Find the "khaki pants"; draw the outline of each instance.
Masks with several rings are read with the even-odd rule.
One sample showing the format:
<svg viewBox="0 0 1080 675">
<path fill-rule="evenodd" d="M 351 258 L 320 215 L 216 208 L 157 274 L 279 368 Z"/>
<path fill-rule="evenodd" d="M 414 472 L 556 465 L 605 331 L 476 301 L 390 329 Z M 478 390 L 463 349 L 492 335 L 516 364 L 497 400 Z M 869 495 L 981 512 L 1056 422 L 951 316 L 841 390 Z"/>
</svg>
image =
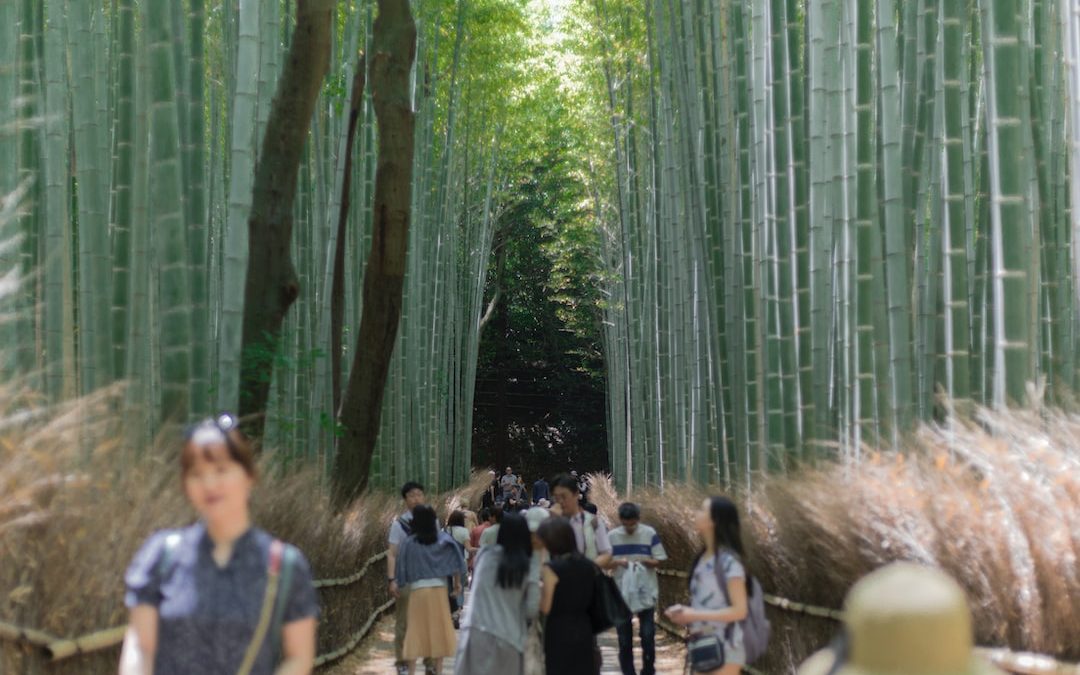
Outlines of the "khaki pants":
<svg viewBox="0 0 1080 675">
<path fill-rule="evenodd" d="M 399 595 L 395 604 L 395 622 L 394 641 L 395 665 L 399 667 L 408 664 L 403 658 L 403 651 L 407 627 L 408 604 L 409 591 L 407 587 L 403 589 L 399 589 Z M 424 659 L 423 664 L 426 669 L 432 669 L 435 665 L 435 659 Z"/>
</svg>

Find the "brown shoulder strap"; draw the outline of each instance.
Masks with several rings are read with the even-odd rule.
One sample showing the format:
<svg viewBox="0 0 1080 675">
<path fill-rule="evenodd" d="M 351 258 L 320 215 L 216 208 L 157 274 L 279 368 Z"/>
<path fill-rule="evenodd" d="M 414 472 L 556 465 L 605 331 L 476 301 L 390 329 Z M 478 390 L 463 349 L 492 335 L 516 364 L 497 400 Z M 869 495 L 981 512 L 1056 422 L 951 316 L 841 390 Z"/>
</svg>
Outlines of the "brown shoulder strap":
<svg viewBox="0 0 1080 675">
<path fill-rule="evenodd" d="M 276 538 L 271 544 L 268 565 L 268 578 L 258 623 L 252 638 L 245 652 L 243 660 L 236 675 L 249 675 L 260 650 L 265 639 L 273 612 L 279 584 L 282 558 L 284 553 L 284 543 Z"/>
</svg>

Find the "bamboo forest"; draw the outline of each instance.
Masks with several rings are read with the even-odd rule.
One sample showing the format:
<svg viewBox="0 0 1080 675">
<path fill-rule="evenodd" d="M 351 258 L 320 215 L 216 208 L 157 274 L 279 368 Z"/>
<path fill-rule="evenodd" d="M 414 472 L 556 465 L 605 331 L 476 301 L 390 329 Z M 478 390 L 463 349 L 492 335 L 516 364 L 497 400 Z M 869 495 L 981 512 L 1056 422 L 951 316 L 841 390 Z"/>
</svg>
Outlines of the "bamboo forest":
<svg viewBox="0 0 1080 675">
<path fill-rule="evenodd" d="M 917 421 L 943 421 L 959 408 L 1023 404 L 1034 395 L 1067 402 L 1077 382 L 1077 195 L 1080 23 L 1070 0 L 672 2 L 665 0 L 422 0 L 415 3 L 416 57 L 404 64 L 402 103 L 412 110 L 410 153 L 395 158 L 409 180 L 403 212 L 399 320 L 382 377 L 365 366 L 356 340 L 368 302 L 365 279 L 392 279 L 396 272 L 367 267 L 380 225 L 375 223 L 381 144 L 370 55 L 379 51 L 376 2 L 6 1 L 0 9 L 1 188 L 4 194 L 4 373 L 48 401 L 62 401 L 122 382 L 130 432 L 149 440 L 163 425 L 226 409 L 256 416 L 262 445 L 288 462 L 312 462 L 332 474 L 363 453 L 375 484 L 421 475 L 434 486 L 453 487 L 496 451 L 474 447 L 474 425 L 484 426 L 485 447 L 513 442 L 554 458 L 577 452 L 623 485 L 658 485 L 674 479 L 729 484 L 824 456 L 857 462 L 864 447 L 893 443 Z M 328 62 L 287 68 L 298 22 L 307 11 L 321 32 L 307 48 Z M 272 114 L 291 79 L 317 85 L 304 109 Z M 501 406 L 559 406 L 571 424 L 496 409 Z M 376 397 L 350 378 L 358 370 L 384 383 Z M 283 127 L 302 133 L 280 159 Z M 507 365 L 527 341 L 538 353 Z M 357 423 L 359 403 L 382 413 Z"/>
<path fill-rule="evenodd" d="M 596 673 L 766 672 L 817 675 L 1000 672 L 936 664 L 874 666 L 858 620 L 884 606 L 859 593 L 911 577 L 912 607 L 923 593 L 958 599 L 957 631 L 925 629 L 926 641 L 959 634 L 967 652 L 1010 674 L 1076 672 L 1080 624 L 1080 72 L 1080 0 L 0 0 L 0 673 L 116 673 L 223 672 L 237 667 L 168 670 L 167 629 L 145 644 L 138 609 L 175 591 L 136 587 L 192 562 L 161 529 L 204 526 L 217 547 L 214 494 L 200 501 L 203 462 L 244 469 L 235 545 L 267 547 L 251 614 L 259 620 L 239 673 L 405 673 L 404 655 L 456 659 L 455 673 L 486 675 L 465 639 L 447 653 L 418 652 L 415 624 L 436 581 L 462 635 L 483 621 L 453 571 L 412 579 L 405 552 L 426 544 L 430 510 L 437 543 L 455 538 L 463 579 L 497 578 L 483 550 L 500 546 L 499 592 L 529 585 L 504 569 L 549 553 L 517 632 L 499 637 L 524 665 L 495 674 L 536 673 L 521 642 L 536 639 L 550 675 L 564 675 L 576 633 L 554 621 L 574 586 L 553 590 L 575 549 L 594 561 L 590 613 Z M 703 665 L 696 628 L 739 623 L 742 646 L 721 646 L 720 668 Z M 845 626 L 832 670 L 796 670 Z M 891 647 L 912 659 L 948 652 L 891 639 L 908 633 L 888 622 Z M 621 599 L 627 576 L 639 580 L 657 611 Z M 311 591 L 289 597 L 284 633 L 278 575 Z M 158 670 L 125 666 L 149 642 Z M 266 540 L 242 538 L 248 505 Z M 629 546 L 650 561 L 617 560 Z M 557 527 L 571 543 L 557 554 Z"/>
</svg>

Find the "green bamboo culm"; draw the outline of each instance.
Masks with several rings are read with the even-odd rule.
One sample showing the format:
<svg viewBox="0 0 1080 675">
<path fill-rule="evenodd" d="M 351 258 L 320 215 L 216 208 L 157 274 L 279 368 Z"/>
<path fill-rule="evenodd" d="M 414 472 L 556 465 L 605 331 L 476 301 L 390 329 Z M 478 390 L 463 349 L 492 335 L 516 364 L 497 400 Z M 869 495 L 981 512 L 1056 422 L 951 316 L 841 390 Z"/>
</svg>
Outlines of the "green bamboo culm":
<svg viewBox="0 0 1080 675">
<path fill-rule="evenodd" d="M 1035 320 L 1039 304 L 1032 295 L 1037 283 L 1032 279 L 1033 227 L 1027 194 L 1031 156 L 1026 136 L 1031 132 L 1024 124 L 1024 109 L 1030 101 L 1023 67 L 1027 55 L 1023 21 L 1024 3 L 1019 0 L 981 1 L 984 58 L 986 74 L 987 118 L 991 221 L 989 230 L 991 241 L 993 340 L 993 404 L 998 407 L 1025 401 L 1025 386 L 1035 371 L 1031 359 L 1037 342 Z"/>
<path fill-rule="evenodd" d="M 617 480 L 654 485 L 668 478 L 751 483 L 757 473 L 815 457 L 858 461 L 864 443 L 894 443 L 919 420 L 941 419 L 974 403 L 1002 406 L 1026 403 L 1041 381 L 1050 400 L 1070 400 L 1077 351 L 1075 210 L 1076 62 L 1043 45 L 1061 41 L 1065 54 L 1076 52 L 1080 23 L 1072 4 L 1022 0 L 968 3 L 829 0 L 809 2 L 650 4 L 647 14 L 634 13 L 635 4 L 606 2 L 607 16 L 628 8 L 629 23 L 605 19 L 592 1 L 579 7 L 579 53 L 594 57 L 582 78 L 595 93 L 594 146 L 607 165 L 596 172 L 597 226 L 630 246 L 605 248 L 611 295 L 624 300 L 606 308 L 611 386 L 609 449 Z M 699 330 L 713 345 L 704 362 L 666 331 L 698 299 Z M 626 179 L 625 128 L 650 129 L 651 139 L 634 145 L 638 165 L 656 168 Z M 670 448 L 682 456 L 714 456 L 716 464 L 667 460 L 651 473 L 628 469 Z M 704 409 L 665 407 L 696 382 L 709 382 Z M 682 242 L 707 250 L 701 284 L 669 290 L 696 269 Z M 652 207 L 642 219 L 634 207 L 633 180 L 639 181 Z M 639 63 L 619 78 L 612 97 L 611 63 Z M 655 416 L 620 414 L 657 405 Z M 655 329 L 641 330 L 644 317 L 656 317 Z"/>
<path fill-rule="evenodd" d="M 161 414 L 163 419 L 186 420 L 190 403 L 189 381 L 192 373 L 191 360 L 192 338 L 190 264 L 183 212 L 180 140 L 175 88 L 174 63 L 172 53 L 171 23 L 165 14 L 163 3 L 150 3 L 147 18 L 148 23 L 147 48 L 151 77 L 149 81 L 149 123 L 152 130 L 149 149 L 150 191 L 154 196 L 150 201 L 149 218 L 155 240 L 160 333 L 159 344 L 161 379 Z"/>
<path fill-rule="evenodd" d="M 1080 10 L 1072 0 L 733 0 L 575 0 L 552 7 L 495 0 L 417 3 L 417 60 L 408 89 L 416 116 L 410 229 L 400 325 L 390 364 L 370 478 L 378 486 L 417 477 L 436 490 L 464 481 L 474 462 L 473 422 L 480 337 L 501 300 L 494 279 L 506 273 L 505 244 L 521 193 L 536 167 L 555 168 L 581 191 L 544 229 L 544 254 L 556 258 L 571 239 L 589 262 L 570 267 L 597 302 L 553 282 L 545 291 L 589 317 L 602 349 L 609 465 L 621 486 L 660 485 L 675 479 L 752 487 L 760 475 L 823 460 L 860 461 L 865 447 L 894 443 L 919 421 L 947 422 L 950 410 L 1072 400 L 1079 377 L 1080 219 Z M 1 233 L 0 275 L 12 269 L 25 283 L 5 301 L 0 372 L 38 387 L 55 403 L 124 381 L 124 415 L 144 422 L 130 432 L 142 447 L 168 422 L 238 407 L 253 178 L 295 25 L 295 3 L 16 1 L 0 4 L 0 196 L 20 191 L 22 202 Z M 358 90 L 353 143 L 348 139 L 355 70 L 373 42 L 374 3 L 335 4 L 329 65 L 299 160 L 289 251 L 298 287 L 277 342 L 257 355 L 270 392 L 261 447 L 286 466 L 311 463 L 329 476 L 341 446 L 337 402 L 355 361 L 354 339 L 364 311 L 362 281 L 372 243 L 378 136 L 370 91 Z"/>
</svg>

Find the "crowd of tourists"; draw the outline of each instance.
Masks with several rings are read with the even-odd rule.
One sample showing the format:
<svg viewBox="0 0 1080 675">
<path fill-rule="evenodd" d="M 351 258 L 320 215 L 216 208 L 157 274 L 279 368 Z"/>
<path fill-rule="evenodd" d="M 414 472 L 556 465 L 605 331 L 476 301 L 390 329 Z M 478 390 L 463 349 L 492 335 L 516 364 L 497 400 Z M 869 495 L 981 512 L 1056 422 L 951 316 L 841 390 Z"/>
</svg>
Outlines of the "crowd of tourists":
<svg viewBox="0 0 1080 675">
<path fill-rule="evenodd" d="M 614 529 L 588 500 L 589 483 L 573 473 L 534 482 L 530 492 L 508 466 L 502 476 L 493 476 L 477 515 L 465 506 L 449 514 L 442 526 L 420 483 L 408 482 L 400 489 L 405 508 L 389 529 L 386 587 L 396 601 L 395 648 L 397 673 L 413 673 L 421 660 L 425 674 L 440 673 L 443 659 L 453 656 L 456 675 L 597 675 L 603 665 L 596 635 L 612 628 L 617 631 L 619 668 L 624 675 L 653 675 L 656 671 L 655 641 L 659 591 L 656 570 L 668 557 L 657 531 L 644 522 L 639 504 L 620 504 Z M 192 426 L 178 455 L 182 486 L 199 519 L 191 527 L 154 533 L 139 550 L 124 576 L 129 619 L 120 659 L 120 675 L 305 675 L 313 671 L 319 606 L 309 563 L 301 552 L 253 525 L 248 504 L 257 476 L 252 447 L 228 414 Z M 973 657 L 971 617 L 962 589 L 941 571 L 899 562 L 865 577 L 849 593 L 841 638 L 803 664 L 799 675 L 873 675 L 953 672 L 986 675 L 999 672 Z M 688 602 L 663 608 L 664 617 L 687 631 L 687 668 L 695 673 L 734 675 L 766 653 L 769 637 L 763 591 L 747 562 L 737 506 L 725 496 L 705 499 L 692 524 L 704 545 L 689 569 Z M 635 662 L 633 625 L 636 621 L 642 657 L 639 670 Z"/>
<path fill-rule="evenodd" d="M 630 616 L 638 616 L 644 675 L 655 673 L 655 608 L 659 591 L 655 569 L 667 556 L 656 530 L 641 522 L 640 507 L 628 502 L 619 508 L 620 526 L 611 531 L 586 498 L 588 487 L 574 473 L 535 482 L 530 497 L 521 497 L 520 481 L 509 466 L 502 477 L 493 478 L 471 532 L 465 526 L 472 514 L 465 509 L 451 512 L 444 532 L 436 533 L 432 508 L 425 505 L 422 486 L 410 481 L 401 488 L 405 509 L 390 531 L 388 566 L 390 592 L 398 597 L 395 645 L 398 671 L 412 673 L 418 660 L 423 660 L 425 672 L 440 673 L 441 659 L 455 655 L 455 673 L 500 674 L 548 673 L 594 675 L 602 664 L 596 640 L 599 586 L 609 570 L 628 619 L 605 623 L 618 629 L 622 672 L 635 674 Z M 459 579 L 471 569 L 471 594 L 460 620 L 455 617 L 462 598 Z M 418 589 L 441 588 L 439 593 L 426 592 L 422 606 L 417 603 Z M 672 608 L 673 617 L 688 620 L 684 608 Z M 518 507 L 518 502 L 536 500 L 532 506 Z M 452 545 L 458 555 L 443 554 Z M 425 529 L 417 530 L 422 515 Z M 460 626 L 455 642 L 453 628 Z"/>
</svg>

